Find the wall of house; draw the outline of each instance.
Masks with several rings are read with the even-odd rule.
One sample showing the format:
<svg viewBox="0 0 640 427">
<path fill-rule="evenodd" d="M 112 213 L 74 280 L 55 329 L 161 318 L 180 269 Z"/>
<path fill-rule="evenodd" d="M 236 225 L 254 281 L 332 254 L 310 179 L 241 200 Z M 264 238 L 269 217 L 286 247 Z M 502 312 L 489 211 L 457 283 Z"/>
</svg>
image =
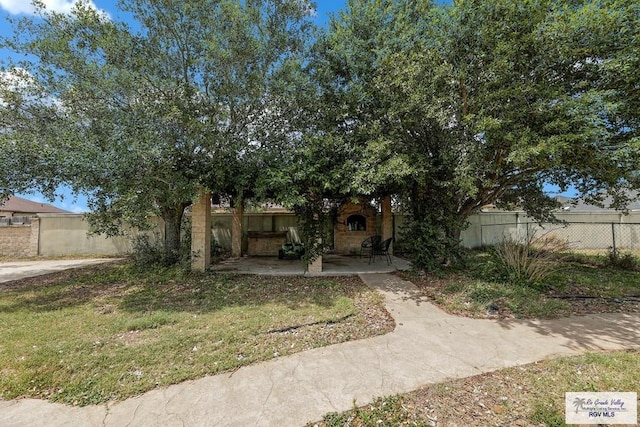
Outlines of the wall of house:
<svg viewBox="0 0 640 427">
<path fill-rule="evenodd" d="M 297 217 L 295 214 L 286 212 L 280 213 L 257 212 L 255 213 L 245 213 L 243 220 L 243 228 L 244 232 L 243 241 L 243 251 L 247 252 L 248 246 L 248 233 L 252 231 L 263 232 L 272 232 L 287 231 L 286 241 L 295 242 L 300 242 L 300 238 L 297 226 Z M 231 250 L 231 239 L 232 217 L 231 212 L 217 212 L 212 214 L 212 228 L 213 238 L 216 244 L 227 250 Z"/>
</svg>

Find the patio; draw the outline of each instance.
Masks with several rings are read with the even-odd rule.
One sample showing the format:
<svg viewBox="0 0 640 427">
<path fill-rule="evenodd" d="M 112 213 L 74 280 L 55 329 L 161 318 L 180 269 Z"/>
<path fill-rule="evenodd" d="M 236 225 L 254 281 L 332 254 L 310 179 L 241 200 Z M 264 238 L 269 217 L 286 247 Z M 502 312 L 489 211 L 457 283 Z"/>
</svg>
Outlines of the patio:
<svg viewBox="0 0 640 427">
<path fill-rule="evenodd" d="M 326 253 L 323 257 L 322 272 L 317 273 L 305 272 L 301 261 L 294 259 L 279 259 L 275 257 L 251 257 L 233 258 L 211 265 L 211 269 L 215 271 L 221 271 L 236 272 L 246 274 L 253 274 L 279 276 L 298 276 L 302 275 L 309 276 L 334 276 L 355 275 L 365 273 L 389 273 L 399 270 L 406 271 L 412 267 L 407 260 L 391 256 L 392 262 L 389 266 L 385 257 L 378 257 L 370 263 L 368 257 L 346 256 Z"/>
</svg>

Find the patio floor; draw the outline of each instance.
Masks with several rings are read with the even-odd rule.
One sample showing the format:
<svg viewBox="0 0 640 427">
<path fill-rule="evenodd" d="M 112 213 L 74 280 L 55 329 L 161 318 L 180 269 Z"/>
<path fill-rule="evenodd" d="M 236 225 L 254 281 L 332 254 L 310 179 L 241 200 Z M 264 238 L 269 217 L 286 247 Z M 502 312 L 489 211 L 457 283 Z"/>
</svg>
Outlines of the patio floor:
<svg viewBox="0 0 640 427">
<path fill-rule="evenodd" d="M 321 276 L 355 275 L 365 273 L 388 273 L 399 270 L 408 270 L 412 267 L 408 261 L 397 257 L 392 257 L 392 262 L 389 266 L 385 257 L 378 257 L 370 263 L 367 257 L 362 258 L 355 256 L 344 256 L 326 253 L 323 257 L 323 271 L 319 273 L 305 273 L 304 266 L 300 260 L 292 259 L 279 259 L 275 257 L 247 257 L 228 259 L 212 265 L 211 269 L 217 271 L 225 271 L 249 274 L 284 276 L 290 275 Z"/>
</svg>

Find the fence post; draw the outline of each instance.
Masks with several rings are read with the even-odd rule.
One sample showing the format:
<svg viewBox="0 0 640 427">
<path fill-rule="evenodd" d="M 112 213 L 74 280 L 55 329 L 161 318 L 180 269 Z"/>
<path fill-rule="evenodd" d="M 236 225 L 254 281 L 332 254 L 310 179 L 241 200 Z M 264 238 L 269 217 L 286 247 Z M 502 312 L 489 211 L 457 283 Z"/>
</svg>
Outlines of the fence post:
<svg viewBox="0 0 640 427">
<path fill-rule="evenodd" d="M 615 231 L 615 223 L 612 222 L 611 224 L 612 232 L 613 253 L 614 257 L 617 256 L 616 240 Z"/>
</svg>

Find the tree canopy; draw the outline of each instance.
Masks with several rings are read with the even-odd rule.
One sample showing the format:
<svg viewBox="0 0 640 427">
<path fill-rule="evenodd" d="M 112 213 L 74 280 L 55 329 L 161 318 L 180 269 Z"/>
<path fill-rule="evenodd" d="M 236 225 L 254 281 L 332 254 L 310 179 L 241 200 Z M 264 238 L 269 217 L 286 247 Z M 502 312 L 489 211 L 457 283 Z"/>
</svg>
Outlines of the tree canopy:
<svg viewBox="0 0 640 427">
<path fill-rule="evenodd" d="M 427 1 L 415 2 L 350 0 L 347 9 L 333 21 L 327 35 L 319 43 L 320 55 L 313 71 L 317 77 L 326 103 L 338 122 L 325 129 L 357 153 L 352 173 L 355 192 L 370 194 L 392 192 L 401 195 L 414 219 L 410 230 L 413 253 L 423 267 L 451 256 L 459 244 L 459 234 L 470 214 L 487 204 L 518 205 L 538 219 L 548 218 L 556 204 L 544 192 L 546 185 L 557 185 L 562 191 L 574 186 L 582 196 L 595 200 L 607 193 L 623 206 L 630 189 L 638 188 L 639 151 L 638 126 L 638 56 L 639 6 L 634 1 L 526 1 L 522 2 L 461 0 L 445 7 Z"/>
<path fill-rule="evenodd" d="M 149 211 L 159 212 L 174 227 L 200 187 L 237 198 L 252 192 L 276 199 L 305 212 L 308 223 L 318 226 L 326 200 L 363 194 L 373 197 L 395 194 L 413 218 L 408 228 L 415 263 L 425 268 L 456 255 L 460 233 L 470 215 L 486 204 L 519 206 L 538 219 L 549 219 L 556 204 L 544 191 L 548 185 L 576 189 L 580 195 L 596 203 L 605 194 L 614 198 L 616 207 L 624 207 L 632 190 L 640 188 L 640 86 L 640 6 L 634 0 L 512 1 L 458 0 L 446 6 L 431 1 L 349 0 L 346 9 L 332 19 L 328 29 L 313 36 L 306 20 L 312 8 L 305 0 L 201 0 L 190 2 L 137 0 L 120 5 L 135 17 L 136 29 L 108 19 L 81 3 L 70 16 L 43 12 L 42 18 L 15 21 L 16 37 L 3 43 L 36 59 L 5 66 L 2 99 L 2 163 L 13 167 L 1 185 L 16 190 L 34 186 L 50 193 L 60 181 L 70 183 L 77 191 L 90 191 L 98 225 L 105 227 L 114 220 L 146 218 Z M 300 56 L 309 43 L 313 45 L 309 56 Z M 18 153 L 7 157 L 5 146 Z"/>
<path fill-rule="evenodd" d="M 0 97 L 3 101 L 2 163 L 7 166 L 1 187 L 16 191 L 35 187 L 50 196 L 61 182 L 89 195 L 90 219 L 96 230 L 116 234 L 124 223 L 147 228 L 152 213 L 164 219 L 167 254 L 177 253 L 181 216 L 202 187 L 217 193 L 247 187 L 258 162 L 257 155 L 284 119 L 279 116 L 273 89 L 286 71 L 288 61 L 296 61 L 307 39 L 309 4 L 296 0 L 256 0 L 240 2 L 231 0 L 165 1 L 136 0 L 119 2 L 119 8 L 133 17 L 133 24 L 115 21 L 80 1 L 69 15 L 39 10 L 39 16 L 12 21 L 16 34 L 2 44 L 27 58 L 4 66 L 4 79 L 22 83 L 3 86 Z"/>
</svg>

